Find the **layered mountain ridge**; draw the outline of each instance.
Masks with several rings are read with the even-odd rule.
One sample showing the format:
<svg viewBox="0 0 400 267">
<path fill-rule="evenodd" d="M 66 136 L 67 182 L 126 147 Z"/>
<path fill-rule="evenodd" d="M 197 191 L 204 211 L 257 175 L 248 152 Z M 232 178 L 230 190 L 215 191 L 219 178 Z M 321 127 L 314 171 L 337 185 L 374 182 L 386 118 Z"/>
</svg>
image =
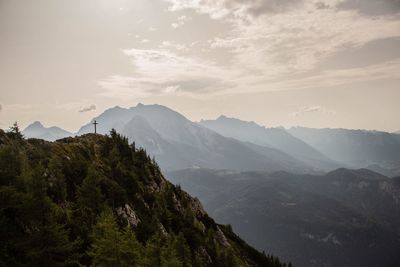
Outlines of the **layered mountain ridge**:
<svg viewBox="0 0 400 267">
<path fill-rule="evenodd" d="M 258 170 L 271 171 L 284 170 L 303 173 L 312 171 L 312 167 L 277 149 L 251 144 L 221 135 L 196 123 L 190 121 L 180 114 L 166 107 L 158 105 L 140 105 L 127 109 L 117 107 L 106 111 L 94 119 L 100 123 L 97 128 L 99 133 L 105 134 L 113 128 L 146 149 L 150 154 L 155 156 L 161 167 L 166 170 L 174 170 L 192 167 L 223 168 L 242 170 Z M 81 128 L 77 134 L 80 135 L 85 133 L 92 132 L 93 126 L 89 123 Z"/>
<path fill-rule="evenodd" d="M 288 130 L 289 133 L 302 140 L 329 157 L 352 168 L 368 168 L 382 173 L 389 176 L 395 176 L 400 174 L 400 139 L 397 135 L 384 132 L 375 131 L 340 129 L 316 129 L 300 127 L 295 127 Z"/>
<path fill-rule="evenodd" d="M 381 132 L 372 131 L 337 129 L 315 129 L 298 127 L 289 129 L 279 128 L 267 128 L 252 122 L 221 116 L 215 120 L 203 120 L 198 123 L 192 122 L 179 113 L 161 105 L 147 105 L 139 104 L 134 107 L 126 108 L 116 107 L 108 109 L 94 119 L 98 122 L 97 128 L 99 133 L 106 134 L 113 128 L 125 135 L 132 141 L 143 147 L 152 155 L 156 157 L 162 169 L 169 171 L 195 167 L 221 169 L 231 169 L 241 171 L 287 171 L 295 173 L 319 173 L 333 170 L 341 167 L 354 168 L 368 168 L 388 176 L 400 176 L 400 135 Z M 37 122 L 26 128 L 23 132 L 26 137 L 32 137 L 53 141 L 67 136 L 80 135 L 93 132 L 93 126 L 91 122 L 85 125 L 75 134 L 70 133 L 55 127 L 46 128 Z"/>
<path fill-rule="evenodd" d="M 23 134 L 28 137 L 35 138 L 43 139 L 49 141 L 53 141 L 67 137 L 72 136 L 72 133 L 55 126 L 46 128 L 38 121 L 36 121 L 24 129 Z"/>
<path fill-rule="evenodd" d="M 303 141 L 291 135 L 284 128 L 269 128 L 263 127 L 253 122 L 248 122 L 233 118 L 229 118 L 225 116 L 221 116 L 215 120 L 204 120 L 200 121 L 200 124 L 225 136 L 234 138 L 246 142 L 250 142 L 262 146 L 272 147 L 278 149 L 315 168 L 315 169 L 330 170 L 341 166 Z"/>
</svg>

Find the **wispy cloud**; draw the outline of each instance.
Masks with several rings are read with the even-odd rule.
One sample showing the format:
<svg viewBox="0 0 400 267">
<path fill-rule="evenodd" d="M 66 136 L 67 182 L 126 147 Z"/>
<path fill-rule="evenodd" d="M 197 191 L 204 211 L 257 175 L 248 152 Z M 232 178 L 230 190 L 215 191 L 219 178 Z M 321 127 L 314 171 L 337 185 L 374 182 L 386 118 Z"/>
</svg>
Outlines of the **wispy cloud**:
<svg viewBox="0 0 400 267">
<path fill-rule="evenodd" d="M 38 108 L 38 106 L 37 105 L 27 104 L 9 104 L 4 108 L 8 111 L 15 112 L 15 111 L 24 112 L 33 112 L 31 111 Z"/>
<path fill-rule="evenodd" d="M 185 23 L 193 19 L 190 17 L 188 17 L 185 15 L 178 17 L 176 22 L 171 23 L 171 26 L 175 29 L 180 27 L 184 25 L 185 25 Z"/>
<path fill-rule="evenodd" d="M 363 14 L 373 16 L 378 16 L 388 14 L 394 14 L 400 12 L 400 1 L 396 0 L 361 0 L 363 1 L 355 0 L 346 0 L 339 2 L 338 7 L 342 9 L 352 9 L 357 11 Z"/>
<path fill-rule="evenodd" d="M 159 46 L 160 48 L 165 49 L 172 49 L 180 51 L 188 51 L 188 47 L 186 45 L 177 43 L 175 42 L 167 41 L 163 41 Z"/>
<path fill-rule="evenodd" d="M 400 36 L 400 20 L 391 13 L 380 16 L 369 16 L 353 7 L 344 7 L 340 5 L 353 0 L 254 0 L 250 1 L 236 0 L 163 0 L 169 3 L 170 12 L 179 11 L 180 16 L 175 19 L 171 26 L 177 29 L 192 19 L 188 14 L 192 15 L 194 22 L 198 15 L 184 11 L 188 9 L 208 16 L 201 15 L 201 19 L 207 19 L 210 25 L 224 24 L 224 29 L 201 40 L 186 38 L 174 38 L 172 34 L 178 34 L 182 31 L 173 31 L 169 41 L 155 38 L 150 41 L 137 35 L 138 47 L 122 50 L 124 54 L 132 59 L 132 75 L 112 75 L 99 81 L 99 85 L 106 90 L 102 94 L 111 97 L 142 96 L 172 94 L 189 94 L 200 97 L 213 94 L 227 94 L 283 90 L 322 88 L 388 78 L 397 80 L 400 63 L 397 59 L 385 59 L 375 64 L 335 69 L 327 67 L 321 69 L 321 62 L 350 49 L 360 49 L 365 45 L 373 41 Z M 139 49 L 145 42 L 148 49 Z M 189 44 L 196 43 L 196 50 Z"/>
<path fill-rule="evenodd" d="M 228 70 L 221 69 L 215 63 L 191 56 L 187 57 L 178 54 L 165 49 L 141 49 L 134 48 L 121 51 L 132 59 L 132 63 L 135 67 L 135 73 L 131 76 L 114 75 L 100 81 L 98 84 L 106 90 L 102 95 L 117 97 L 158 95 L 174 93 L 177 94 L 190 94 L 202 95 L 206 93 L 216 93 L 228 88 L 235 87 L 234 79 L 235 75 Z M 221 79 L 221 77 L 231 76 L 232 78 L 229 82 Z M 175 46 L 170 43 L 163 43 L 162 47 L 168 47 Z M 175 49 L 183 49 L 183 47 L 175 47 Z"/>
<path fill-rule="evenodd" d="M 320 76 L 330 77 L 329 83 L 335 83 L 354 82 L 361 79 L 359 75 L 366 79 L 372 78 L 362 74 L 363 68 L 341 72 L 329 71 L 322 73 L 318 70 L 319 63 L 341 51 L 352 48 L 359 48 L 368 43 L 376 40 L 400 36 L 400 21 L 390 14 L 383 16 L 372 17 L 366 15 L 354 8 L 338 8 L 344 2 L 363 2 L 348 0 L 326 0 L 294 1 L 290 0 L 280 1 L 276 0 L 262 1 L 220 0 L 213 1 L 199 0 L 164 0 L 170 3 L 170 11 L 192 9 L 199 13 L 207 14 L 212 18 L 230 24 L 231 28 L 229 32 L 216 36 L 209 41 L 209 48 L 230 54 L 229 67 L 242 72 L 243 82 L 248 83 L 242 90 L 261 91 L 291 87 L 295 81 L 304 84 L 311 79 L 322 81 Z M 382 70 L 388 67 L 381 64 L 374 67 Z M 379 0 L 384 1 L 395 2 L 398 0 Z M 382 76 L 376 72 L 374 78 Z M 399 64 L 396 60 L 389 64 Z M 300 75 L 305 80 L 299 79 Z M 367 69 L 365 73 L 372 71 Z"/>
<path fill-rule="evenodd" d="M 305 1 L 301 0 L 255 0 L 251 1 L 235 0 L 216 0 L 212 1 L 202 0 L 163 0 L 170 3 L 171 3 L 170 10 L 174 11 L 186 9 L 193 9 L 200 13 L 209 14 L 212 18 L 216 19 L 225 17 L 229 15 L 233 15 L 237 17 L 243 17 L 249 15 L 254 16 L 258 16 L 262 14 L 278 13 L 283 12 L 302 4 Z"/>
<path fill-rule="evenodd" d="M 309 113 L 316 113 L 318 112 L 324 114 L 331 115 L 335 115 L 336 113 L 336 111 L 327 109 L 321 106 L 306 106 L 308 107 L 303 107 L 296 111 L 290 114 L 295 117 L 296 117 L 308 114 Z"/>
<path fill-rule="evenodd" d="M 96 110 L 96 105 L 92 104 L 92 105 L 81 107 L 78 112 L 83 113 L 83 112 L 87 112 L 91 111 Z"/>
</svg>

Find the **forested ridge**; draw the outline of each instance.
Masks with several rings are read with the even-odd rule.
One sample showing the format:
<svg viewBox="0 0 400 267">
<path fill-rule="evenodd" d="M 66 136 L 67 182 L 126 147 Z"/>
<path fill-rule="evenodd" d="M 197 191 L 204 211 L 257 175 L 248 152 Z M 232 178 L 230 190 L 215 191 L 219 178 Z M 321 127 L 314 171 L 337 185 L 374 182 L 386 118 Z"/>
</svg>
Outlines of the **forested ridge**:
<svg viewBox="0 0 400 267">
<path fill-rule="evenodd" d="M 62 139 L 55 142 L 49 142 L 38 139 L 24 139 L 16 125 L 8 132 L 0 131 L 0 266 L 183 266 L 288 266 L 275 257 L 258 252 L 248 245 L 232 232 L 230 227 L 217 224 L 204 211 L 199 201 L 165 180 L 155 160 L 150 158 L 144 150 L 129 144 L 127 139 L 112 131 L 108 136 L 89 134 L 79 137 Z"/>
</svg>

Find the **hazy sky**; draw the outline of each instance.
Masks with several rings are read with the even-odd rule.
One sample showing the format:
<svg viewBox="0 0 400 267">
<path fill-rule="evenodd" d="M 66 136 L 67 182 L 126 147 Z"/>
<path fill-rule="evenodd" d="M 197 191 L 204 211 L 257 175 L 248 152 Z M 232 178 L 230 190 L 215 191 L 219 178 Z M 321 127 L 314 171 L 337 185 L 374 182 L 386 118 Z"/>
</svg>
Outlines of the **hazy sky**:
<svg viewBox="0 0 400 267">
<path fill-rule="evenodd" d="M 37 119 L 49 126 L 56 125 L 74 131 L 107 108 L 117 105 L 124 107 L 134 106 L 139 102 L 147 104 L 157 103 L 169 106 L 193 120 L 216 118 L 221 114 L 246 120 L 253 120 L 265 126 L 294 126 L 360 128 L 393 131 L 400 130 L 400 0 L 62 0 L 0 0 L 0 128 L 6 128 L 17 120 L 23 127 Z"/>
</svg>

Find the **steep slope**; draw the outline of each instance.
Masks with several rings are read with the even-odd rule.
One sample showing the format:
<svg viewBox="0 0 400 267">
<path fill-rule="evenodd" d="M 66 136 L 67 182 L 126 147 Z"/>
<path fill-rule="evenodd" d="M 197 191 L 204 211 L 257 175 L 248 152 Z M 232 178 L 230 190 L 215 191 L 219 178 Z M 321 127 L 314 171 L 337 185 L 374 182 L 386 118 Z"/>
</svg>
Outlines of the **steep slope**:
<svg viewBox="0 0 400 267">
<path fill-rule="evenodd" d="M 400 257 L 398 253 L 400 249 L 400 183 L 394 180 L 368 170 L 352 170 L 340 169 L 321 176 L 298 175 L 282 172 L 272 174 L 256 172 L 244 172 L 190 169 L 166 174 L 168 178 L 201 200 L 206 210 L 219 222 L 228 223 L 248 242 L 261 250 L 267 248 L 282 259 L 290 259 L 295 266 L 350 266 L 400 266 Z"/>
<path fill-rule="evenodd" d="M 330 159 L 303 141 L 291 135 L 284 128 L 269 128 L 263 127 L 253 122 L 249 122 L 229 117 L 221 116 L 215 120 L 204 120 L 200 121 L 200 124 L 224 136 L 231 137 L 242 141 L 249 142 L 262 146 L 272 147 L 280 150 L 312 166 L 317 169 L 327 170 L 331 170 L 339 167 L 339 164 Z"/>
<path fill-rule="evenodd" d="M 392 176 L 400 175 L 400 141 L 396 135 L 384 132 L 359 130 L 337 129 L 317 129 L 298 127 L 288 129 L 289 133 L 304 141 L 334 160 L 347 164 L 355 168 L 367 168 L 382 172 L 386 175 Z"/>
<path fill-rule="evenodd" d="M 4 133 L 0 130 L 0 235 L 0 265 L 5 266 L 151 266 L 283 266 L 278 259 L 258 252 L 246 244 L 231 231 L 229 227 L 216 224 L 204 211 L 199 201 L 165 180 L 156 163 L 142 150 L 129 145 L 126 139 L 114 132 L 107 136 L 89 134 L 76 138 L 66 138 L 53 143 L 37 139 L 24 140 L 19 132 Z"/>
<path fill-rule="evenodd" d="M 190 121 L 180 114 L 163 106 L 157 105 L 140 105 L 126 109 L 117 107 L 106 111 L 95 119 L 99 122 L 98 133 L 107 133 L 113 128 L 125 135 L 131 140 L 135 140 L 138 146 L 144 147 L 149 154 L 155 156 L 161 167 L 166 170 L 174 170 L 193 167 L 214 168 L 224 168 L 242 170 L 253 170 L 274 171 L 283 170 L 297 172 L 312 172 L 312 168 L 304 163 L 277 149 L 248 144 L 234 139 L 225 137 L 207 128 Z M 77 135 L 94 131 L 90 123 L 81 128 Z"/>
<path fill-rule="evenodd" d="M 62 129 L 58 127 L 49 127 L 47 128 L 42 125 L 38 120 L 27 127 L 22 132 L 25 137 L 30 138 L 36 138 L 43 139 L 49 141 L 55 141 L 55 140 L 67 137 L 72 136 L 72 133 L 69 132 Z"/>
</svg>

